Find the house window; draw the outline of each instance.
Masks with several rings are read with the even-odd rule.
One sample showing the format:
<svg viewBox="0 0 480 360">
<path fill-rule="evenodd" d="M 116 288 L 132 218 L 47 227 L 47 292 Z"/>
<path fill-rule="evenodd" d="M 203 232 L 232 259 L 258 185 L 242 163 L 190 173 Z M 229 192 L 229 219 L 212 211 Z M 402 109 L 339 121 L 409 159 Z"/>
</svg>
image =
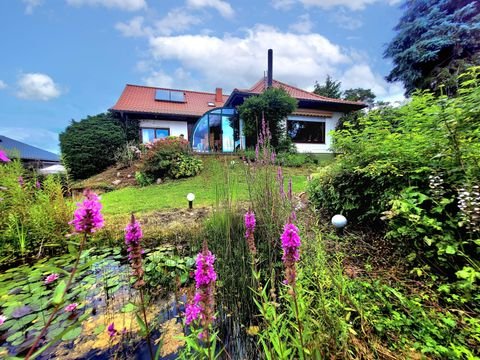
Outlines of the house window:
<svg viewBox="0 0 480 360">
<path fill-rule="evenodd" d="M 287 131 L 288 135 L 292 138 L 293 142 L 300 143 L 308 143 L 325 144 L 325 122 L 302 121 L 292 120 L 288 120 Z"/>
<path fill-rule="evenodd" d="M 170 129 L 166 128 L 142 128 L 142 142 L 145 143 L 151 142 L 155 140 L 155 139 L 159 139 L 167 137 L 170 135 Z"/>
</svg>

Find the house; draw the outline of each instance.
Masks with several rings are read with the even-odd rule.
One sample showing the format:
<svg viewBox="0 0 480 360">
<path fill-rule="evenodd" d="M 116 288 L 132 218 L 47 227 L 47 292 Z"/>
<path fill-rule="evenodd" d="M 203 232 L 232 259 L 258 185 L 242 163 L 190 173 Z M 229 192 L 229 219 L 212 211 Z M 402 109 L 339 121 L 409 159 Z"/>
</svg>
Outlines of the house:
<svg viewBox="0 0 480 360">
<path fill-rule="evenodd" d="M 2 135 L 0 135 L 0 148 L 6 151 L 10 157 L 19 157 L 19 158 L 25 167 L 37 169 L 52 165 L 56 165 L 60 163 L 59 155 L 27 144 Z"/>
<path fill-rule="evenodd" d="M 363 103 L 330 98 L 318 95 L 273 79 L 272 62 L 272 53 L 269 49 L 267 77 L 260 79 L 249 89 L 234 89 L 230 95 L 224 95 L 221 88 L 216 88 L 213 93 L 142 86 L 127 84 L 116 104 L 110 109 L 117 117 L 126 122 L 138 121 L 141 141 L 145 143 L 168 136 L 183 136 L 189 140 L 195 152 L 233 152 L 247 147 L 246 141 L 243 135 L 243 121 L 239 118 L 236 108 L 243 103 L 246 98 L 260 94 L 269 87 L 281 87 L 298 101 L 298 109 L 286 119 L 287 134 L 291 137 L 299 152 L 320 153 L 329 153 L 331 142 L 329 132 L 335 128 L 339 119 L 343 114 L 367 107 Z"/>
</svg>

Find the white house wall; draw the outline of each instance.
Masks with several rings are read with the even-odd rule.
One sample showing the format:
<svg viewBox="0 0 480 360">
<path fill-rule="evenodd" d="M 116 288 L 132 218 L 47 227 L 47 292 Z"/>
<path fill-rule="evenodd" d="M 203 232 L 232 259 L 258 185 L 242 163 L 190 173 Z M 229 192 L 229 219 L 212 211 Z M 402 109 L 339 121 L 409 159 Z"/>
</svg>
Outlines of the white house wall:
<svg viewBox="0 0 480 360">
<path fill-rule="evenodd" d="M 170 129 L 170 136 L 179 136 L 183 134 L 185 138 L 188 138 L 188 133 L 187 122 L 185 121 L 158 120 L 157 120 L 140 120 L 140 128 L 166 128 Z"/>
<path fill-rule="evenodd" d="M 334 112 L 331 117 L 321 117 L 299 116 L 294 115 L 288 116 L 289 120 L 305 121 L 314 122 L 325 122 L 325 130 L 326 134 L 325 139 L 325 144 L 321 144 L 301 143 L 294 142 L 299 153 L 332 153 L 331 148 L 331 139 L 330 132 L 335 129 L 340 117 L 344 114 L 339 112 Z"/>
</svg>

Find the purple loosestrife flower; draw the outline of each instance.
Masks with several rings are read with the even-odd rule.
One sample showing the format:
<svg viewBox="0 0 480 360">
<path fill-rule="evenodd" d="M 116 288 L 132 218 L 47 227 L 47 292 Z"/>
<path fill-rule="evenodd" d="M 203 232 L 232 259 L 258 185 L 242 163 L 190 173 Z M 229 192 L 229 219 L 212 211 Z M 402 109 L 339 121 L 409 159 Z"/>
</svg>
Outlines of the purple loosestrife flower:
<svg viewBox="0 0 480 360">
<path fill-rule="evenodd" d="M 49 275 L 45 278 L 44 283 L 46 284 L 50 284 L 55 281 L 59 278 L 59 275 L 55 273 Z"/>
<path fill-rule="evenodd" d="M 40 190 L 41 189 L 41 185 L 40 181 L 36 180 L 36 181 L 35 185 L 37 190 Z"/>
<path fill-rule="evenodd" d="M 11 161 L 3 150 L 0 149 L 0 161 L 3 162 L 9 162 Z"/>
<path fill-rule="evenodd" d="M 284 227 L 284 231 L 281 237 L 281 243 L 283 251 L 283 255 L 282 259 L 284 263 L 285 269 L 285 283 L 294 286 L 296 281 L 296 263 L 300 259 L 299 249 L 301 242 L 298 229 L 295 225 L 291 223 L 287 223 Z"/>
<path fill-rule="evenodd" d="M 293 198 L 293 189 L 292 184 L 292 180 L 290 177 L 288 184 L 288 198 L 291 202 Z"/>
<path fill-rule="evenodd" d="M 254 232 L 256 224 L 255 213 L 252 211 L 248 211 L 245 215 L 244 220 L 246 229 L 245 236 L 249 250 L 253 257 L 257 253 L 256 249 L 254 237 Z"/>
<path fill-rule="evenodd" d="M 108 325 L 107 330 L 108 333 L 110 337 L 112 337 L 116 336 L 118 332 L 115 328 L 114 326 L 114 322 L 112 322 L 112 323 Z"/>
<path fill-rule="evenodd" d="M 25 186 L 24 185 L 24 180 L 22 176 L 19 176 L 18 178 L 18 182 L 21 187 Z"/>
<path fill-rule="evenodd" d="M 214 311 L 215 305 L 215 300 L 214 296 L 215 288 L 215 283 L 217 276 L 213 265 L 215 261 L 215 257 L 208 249 L 206 242 L 204 243 L 202 252 L 197 255 L 196 262 L 195 278 L 196 286 L 196 292 L 192 303 L 188 304 L 186 308 L 186 323 L 189 324 L 199 319 L 203 330 L 200 335 L 200 338 L 208 338 L 208 329 L 215 319 Z"/>
<path fill-rule="evenodd" d="M 126 226 L 125 231 L 125 243 L 127 246 L 128 257 L 133 271 L 132 275 L 137 279 L 133 286 L 137 289 L 145 285 L 145 281 L 143 279 L 144 273 L 142 261 L 142 255 L 144 252 L 141 246 L 140 242 L 143 237 L 143 233 L 139 223 L 135 219 L 133 213 L 131 217 L 131 222 Z"/>
<path fill-rule="evenodd" d="M 4 324 L 7 319 L 7 317 L 3 315 L 0 315 L 0 326 Z"/>
<path fill-rule="evenodd" d="M 67 305 L 64 310 L 68 312 L 72 312 L 76 310 L 78 306 L 78 303 L 74 303 Z"/>
<path fill-rule="evenodd" d="M 74 219 L 68 224 L 73 224 L 76 233 L 81 233 L 88 234 L 93 233 L 104 226 L 104 221 L 103 216 L 101 213 L 102 205 L 97 194 L 93 192 L 89 189 L 85 189 L 84 194 L 85 198 L 83 202 L 77 203 L 77 208 L 74 213 Z"/>
<path fill-rule="evenodd" d="M 286 198 L 285 197 L 284 182 L 284 178 L 281 165 L 280 167 L 279 165 L 277 172 L 277 180 L 279 184 L 279 192 L 282 199 Z"/>
</svg>

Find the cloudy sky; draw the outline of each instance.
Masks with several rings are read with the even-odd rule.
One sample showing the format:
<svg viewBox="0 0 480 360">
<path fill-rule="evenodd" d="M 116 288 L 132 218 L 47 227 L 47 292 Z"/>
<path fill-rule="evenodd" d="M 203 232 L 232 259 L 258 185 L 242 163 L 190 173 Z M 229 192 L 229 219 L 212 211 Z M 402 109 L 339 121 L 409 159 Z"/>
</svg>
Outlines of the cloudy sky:
<svg viewBox="0 0 480 360">
<path fill-rule="evenodd" d="M 2 45 L 0 56 L 0 134 L 58 153 L 58 135 L 72 119 L 76 120 L 105 111 L 115 103 L 126 83 L 210 91 L 221 86 L 226 94 L 235 87 L 249 87 L 261 77 L 266 69 L 267 48 L 274 49 L 274 78 L 311 91 L 315 81 L 323 82 L 327 74 L 342 82 L 342 89 L 356 87 L 371 88 L 380 100 L 394 100 L 402 97 L 403 89 L 399 84 L 385 83 L 384 78 L 392 65 L 381 56 L 385 45 L 394 35 L 393 29 L 401 15 L 400 0 L 181 0 L 177 1 L 151 0 L 9 0 L 0 2 L 0 41 Z"/>
</svg>

